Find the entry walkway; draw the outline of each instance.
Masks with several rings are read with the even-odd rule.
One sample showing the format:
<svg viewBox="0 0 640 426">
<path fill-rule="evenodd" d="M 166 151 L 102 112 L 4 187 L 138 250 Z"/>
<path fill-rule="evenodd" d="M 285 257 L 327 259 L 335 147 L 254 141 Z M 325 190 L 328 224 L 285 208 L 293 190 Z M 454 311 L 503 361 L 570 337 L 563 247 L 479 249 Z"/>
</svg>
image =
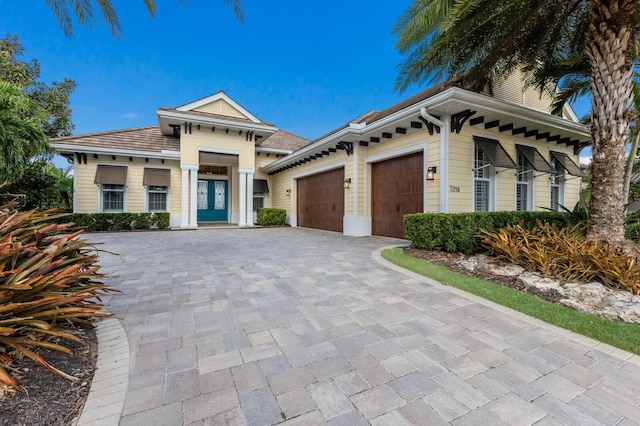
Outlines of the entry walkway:
<svg viewBox="0 0 640 426">
<path fill-rule="evenodd" d="M 302 425 L 417 424 L 441 425 L 528 424 L 630 425 L 640 421 L 640 358 L 406 272 L 375 259 L 374 251 L 400 241 L 375 237 L 353 238 L 334 233 L 302 229 L 278 228 L 270 229 L 210 229 L 187 232 L 89 234 L 90 241 L 105 243 L 98 248 L 121 255 L 102 254 L 100 260 L 109 284 L 123 292 L 107 298 L 106 305 L 120 318 L 127 336 L 108 330 L 102 335 L 109 340 L 129 341 L 129 359 L 110 352 L 119 345 L 101 345 L 101 362 L 81 424 L 159 425 L 266 424 Z M 108 361 L 128 362 L 128 377 L 105 378 L 104 373 L 117 370 Z"/>
</svg>

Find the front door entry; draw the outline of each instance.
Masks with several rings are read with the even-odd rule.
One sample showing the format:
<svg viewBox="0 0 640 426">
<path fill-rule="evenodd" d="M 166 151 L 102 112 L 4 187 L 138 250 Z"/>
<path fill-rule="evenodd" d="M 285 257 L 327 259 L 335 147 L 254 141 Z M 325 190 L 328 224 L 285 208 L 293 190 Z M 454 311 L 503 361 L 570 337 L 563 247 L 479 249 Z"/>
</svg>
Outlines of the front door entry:
<svg viewBox="0 0 640 426">
<path fill-rule="evenodd" d="M 228 183 L 226 180 L 198 180 L 197 184 L 197 218 L 198 222 L 224 222 L 228 221 L 228 199 L 227 195 Z"/>
</svg>

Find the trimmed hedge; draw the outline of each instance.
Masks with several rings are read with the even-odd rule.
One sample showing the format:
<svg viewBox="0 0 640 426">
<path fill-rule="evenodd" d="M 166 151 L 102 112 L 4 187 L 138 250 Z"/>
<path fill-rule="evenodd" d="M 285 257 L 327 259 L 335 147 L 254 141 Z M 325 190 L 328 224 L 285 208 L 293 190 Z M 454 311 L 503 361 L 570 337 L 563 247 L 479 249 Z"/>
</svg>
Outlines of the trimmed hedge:
<svg viewBox="0 0 640 426">
<path fill-rule="evenodd" d="M 542 212 L 516 211 L 501 211 L 495 212 L 460 213 L 455 214 L 447 213 L 421 213 L 404 215 L 405 238 L 411 241 L 412 247 L 430 250 L 441 250 L 471 254 L 485 251 L 481 245 L 482 237 L 480 230 L 493 231 L 503 228 L 508 224 L 515 225 L 522 221 L 524 227 L 530 229 L 536 226 L 536 221 L 539 220 L 544 223 L 554 223 L 561 227 L 565 227 L 573 221 L 569 214 L 549 211 Z"/>
<path fill-rule="evenodd" d="M 123 231 L 149 229 L 165 229 L 169 228 L 170 218 L 170 213 L 166 212 L 142 213 L 125 213 L 75 213 L 56 219 L 55 222 L 60 223 L 74 222 L 74 228 L 84 228 L 88 232 L 111 231 Z"/>
<path fill-rule="evenodd" d="M 274 208 L 258 208 L 257 211 L 257 224 L 261 226 L 280 226 L 285 225 L 286 221 L 286 210 L 282 209 Z"/>
</svg>

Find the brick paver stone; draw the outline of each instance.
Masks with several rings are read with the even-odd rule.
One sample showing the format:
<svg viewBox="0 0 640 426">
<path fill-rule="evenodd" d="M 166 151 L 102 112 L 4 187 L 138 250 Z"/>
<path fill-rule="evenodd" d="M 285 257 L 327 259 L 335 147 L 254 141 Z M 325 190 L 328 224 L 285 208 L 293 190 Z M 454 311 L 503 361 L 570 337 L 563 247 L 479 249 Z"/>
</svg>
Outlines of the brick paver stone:
<svg viewBox="0 0 640 426">
<path fill-rule="evenodd" d="M 105 321 L 111 327 L 99 327 L 100 352 L 98 369 L 79 426 L 142 425 L 281 424 L 285 425 L 432 424 L 605 424 L 628 425 L 640 420 L 640 357 L 555 327 L 406 271 L 380 260 L 380 248 L 405 242 L 381 237 L 348 237 L 338 233 L 296 228 L 219 229 L 202 227 L 196 231 L 88 234 L 91 243 L 102 243 L 99 261 L 107 284 L 122 292 L 104 298 L 106 307 L 118 317 Z"/>
</svg>

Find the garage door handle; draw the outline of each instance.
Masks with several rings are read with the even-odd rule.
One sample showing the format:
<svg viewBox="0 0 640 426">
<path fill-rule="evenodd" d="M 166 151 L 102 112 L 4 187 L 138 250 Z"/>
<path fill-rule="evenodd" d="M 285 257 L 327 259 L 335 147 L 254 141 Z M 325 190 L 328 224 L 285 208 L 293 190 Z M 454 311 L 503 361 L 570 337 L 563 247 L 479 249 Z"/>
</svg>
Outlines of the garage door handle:
<svg viewBox="0 0 640 426">
<path fill-rule="evenodd" d="M 335 207 L 336 207 L 334 203 L 332 206 L 332 211 L 335 211 Z"/>
<path fill-rule="evenodd" d="M 396 204 L 395 208 L 397 213 L 398 212 L 400 211 L 400 204 Z"/>
</svg>

